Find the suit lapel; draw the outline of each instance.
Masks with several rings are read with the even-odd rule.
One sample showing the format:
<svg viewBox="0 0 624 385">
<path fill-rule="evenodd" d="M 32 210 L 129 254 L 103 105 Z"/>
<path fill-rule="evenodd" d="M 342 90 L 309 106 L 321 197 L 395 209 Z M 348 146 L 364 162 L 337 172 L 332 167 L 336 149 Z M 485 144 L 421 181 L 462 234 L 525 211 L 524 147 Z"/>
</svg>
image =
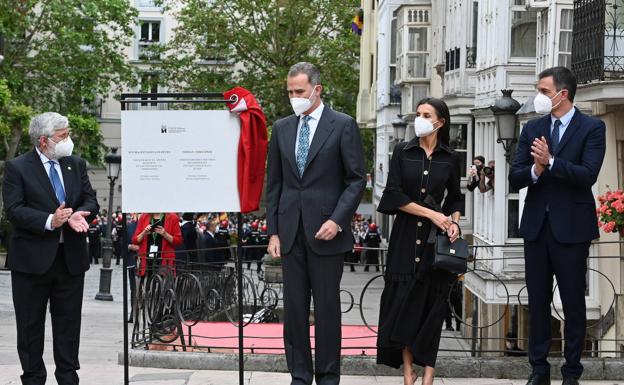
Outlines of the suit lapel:
<svg viewBox="0 0 624 385">
<path fill-rule="evenodd" d="M 551 135 L 550 131 L 551 123 L 551 119 L 550 115 L 546 115 L 543 119 L 543 121 L 540 126 L 540 136 L 535 139 L 540 139 L 542 135 L 546 140 L 549 148 L 550 149 L 552 148 L 551 141 Z M 531 141 L 532 145 L 533 141 Z"/>
<path fill-rule="evenodd" d="M 69 157 L 59 159 L 59 163 L 63 177 L 63 181 L 66 198 L 66 206 L 71 207 L 70 202 L 74 202 L 70 199 L 73 197 L 72 192 L 76 190 L 74 184 L 75 180 L 74 176 L 76 171 L 72 166 L 71 168 L 71 162 L 69 161 Z"/>
<path fill-rule="evenodd" d="M 39 155 L 35 149 L 33 149 L 30 154 L 30 159 L 29 159 L 32 164 L 33 173 L 35 178 L 39 183 L 48 196 L 52 199 L 57 206 L 61 204 L 56 197 L 54 190 L 48 175 Z"/>
<path fill-rule="evenodd" d="M 311 144 L 308 153 L 305 170 L 318 153 L 322 147 L 325 142 L 332 132 L 334 128 L 333 124 L 334 118 L 333 111 L 329 107 L 325 106 L 320 120 L 318 124 Z"/>
<path fill-rule="evenodd" d="M 579 127 L 580 127 L 581 113 L 575 106 L 575 112 L 570 123 L 566 129 L 559 143 L 554 155 L 558 155 L 571 137 L 574 136 Z"/>
<path fill-rule="evenodd" d="M 286 129 L 284 135 L 286 148 L 284 152 L 287 156 L 288 160 L 296 175 L 298 176 L 299 172 L 296 163 L 296 141 L 298 126 L 299 119 L 297 117 L 293 117 L 287 124 Z"/>
</svg>

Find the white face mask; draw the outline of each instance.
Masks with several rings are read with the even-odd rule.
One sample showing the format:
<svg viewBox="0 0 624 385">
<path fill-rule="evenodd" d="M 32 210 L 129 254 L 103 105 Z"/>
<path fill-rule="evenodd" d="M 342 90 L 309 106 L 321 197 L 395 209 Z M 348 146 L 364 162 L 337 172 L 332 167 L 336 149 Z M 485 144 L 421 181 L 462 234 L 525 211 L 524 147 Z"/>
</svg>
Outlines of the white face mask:
<svg viewBox="0 0 624 385">
<path fill-rule="evenodd" d="M 57 143 L 48 138 L 47 139 L 55 145 L 49 146 L 50 152 L 50 159 L 55 160 L 72 155 L 74 144 L 70 136 L 66 138 L 66 139 L 62 141 Z"/>
<path fill-rule="evenodd" d="M 309 98 L 297 98 L 295 97 L 290 99 L 290 103 L 296 116 L 299 116 L 310 109 L 314 102 L 310 99 L 314 96 L 314 91 L 317 87 L 314 87 L 312 93 Z"/>
<path fill-rule="evenodd" d="M 414 121 L 414 125 L 415 135 L 418 137 L 425 137 L 435 132 L 439 127 L 436 129 L 434 125 L 437 121 L 432 123 L 430 120 L 420 117 L 416 117 Z"/>
<path fill-rule="evenodd" d="M 551 98 L 548 97 L 542 93 L 538 93 L 534 99 L 534 108 L 536 113 L 543 114 L 548 114 L 552 112 L 553 108 L 556 108 L 561 102 L 561 101 L 554 106 L 552 104 L 552 100 L 564 90 L 561 90 Z"/>
</svg>

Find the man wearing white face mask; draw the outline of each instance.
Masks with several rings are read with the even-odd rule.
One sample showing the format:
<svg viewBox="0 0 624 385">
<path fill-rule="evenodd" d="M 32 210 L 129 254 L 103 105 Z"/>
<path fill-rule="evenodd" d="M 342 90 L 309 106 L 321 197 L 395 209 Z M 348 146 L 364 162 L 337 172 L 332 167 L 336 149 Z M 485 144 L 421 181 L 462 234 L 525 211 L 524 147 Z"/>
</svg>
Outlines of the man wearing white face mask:
<svg viewBox="0 0 624 385">
<path fill-rule="evenodd" d="M 290 68 L 287 80 L 287 89 L 294 114 L 274 122 L 268 156 L 267 203 L 267 232 L 270 237 L 268 251 L 273 258 L 281 256 L 284 279 L 284 340 L 288 367 L 292 377 L 291 384 L 310 385 L 315 377 L 318 385 L 337 385 L 340 379 L 341 316 L 340 297 L 340 283 L 345 255 L 353 250 L 354 240 L 350 228 L 351 219 L 357 208 L 366 184 L 362 146 L 358 127 L 354 119 L 325 106 L 321 99 L 322 86 L 318 69 L 310 63 L 297 63 Z M 313 370 L 310 342 L 309 319 L 311 294 L 314 299 L 315 323 L 315 370 Z"/>
<path fill-rule="evenodd" d="M 576 89 L 576 79 L 570 70 L 564 67 L 554 67 L 544 71 L 539 75 L 538 92 L 534 102 L 536 112 L 546 114 L 527 123 L 522 130 L 508 179 L 514 189 L 528 188 L 519 232 L 524 239 L 526 281 L 529 299 L 530 330 L 528 351 L 532 370 L 528 385 L 550 385 L 550 368 L 547 358 L 551 341 L 550 329 L 553 274 L 557 280 L 565 318 L 564 334 L 565 342 L 564 354 L 566 361 L 561 370 L 564 385 L 577 385 L 583 371 L 580 359 L 584 344 L 586 321 L 585 297 L 587 262 L 591 240 L 599 237 L 595 211 L 595 201 L 591 188 L 597 179 L 605 153 L 605 124 L 600 120 L 586 115 L 573 106 Z"/>
<path fill-rule="evenodd" d="M 48 112 L 34 117 L 31 121 L 29 133 L 34 149 L 6 163 L 3 184 L 3 198 L 8 218 L 13 226 L 12 236 L 7 265 L 11 272 L 12 289 L 17 327 L 17 348 L 23 371 L 21 378 L 23 384 L 45 384 L 47 375 L 43 355 L 46 307 L 49 301 L 52 324 L 54 360 L 56 365 L 55 376 L 58 384 L 69 385 L 78 384 L 78 357 L 81 311 L 85 271 L 89 268 L 89 258 L 86 246 L 86 235 L 91 221 L 99 211 L 97 200 L 88 178 L 85 161 L 72 155 L 73 145 L 69 133 L 67 118 L 57 113 Z"/>
</svg>

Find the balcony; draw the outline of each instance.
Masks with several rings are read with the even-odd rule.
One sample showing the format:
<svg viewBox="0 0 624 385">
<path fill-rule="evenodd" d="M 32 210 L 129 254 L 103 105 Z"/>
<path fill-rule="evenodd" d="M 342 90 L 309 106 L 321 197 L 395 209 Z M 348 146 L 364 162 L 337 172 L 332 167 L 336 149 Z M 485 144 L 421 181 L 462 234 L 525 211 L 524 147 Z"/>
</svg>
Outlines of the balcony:
<svg viewBox="0 0 624 385">
<path fill-rule="evenodd" d="M 572 58 L 572 69 L 580 84 L 599 81 L 624 79 L 624 0 L 574 0 L 574 18 Z"/>
</svg>

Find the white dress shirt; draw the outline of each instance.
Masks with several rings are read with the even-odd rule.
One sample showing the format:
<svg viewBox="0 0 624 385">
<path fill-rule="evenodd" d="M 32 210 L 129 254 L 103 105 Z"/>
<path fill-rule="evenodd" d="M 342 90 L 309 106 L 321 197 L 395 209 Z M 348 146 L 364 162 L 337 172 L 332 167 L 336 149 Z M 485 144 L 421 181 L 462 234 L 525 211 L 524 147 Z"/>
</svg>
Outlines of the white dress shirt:
<svg viewBox="0 0 624 385">
<path fill-rule="evenodd" d="M 554 124 L 556 120 L 559 120 L 561 123 L 559 127 L 559 144 L 563 136 L 573 117 L 575 112 L 575 108 L 573 106 L 570 111 L 569 111 L 560 118 L 555 117 L 551 113 L 551 117 L 550 134 L 554 129 Z M 537 182 L 539 178 L 535 172 L 535 163 L 531 169 L 531 174 L 533 183 Z M 555 159 L 553 155 L 550 159 L 548 169 L 551 170 L 554 164 Z"/>
<path fill-rule="evenodd" d="M 51 166 L 49 163 L 50 159 L 45 156 L 36 146 L 35 148 L 42 162 L 51 185 L 54 191 L 54 187 L 50 179 L 50 170 Z M 58 160 L 53 160 L 55 169 L 56 170 L 64 190 L 65 188 L 62 171 Z M 52 231 L 54 230 L 51 223 L 52 223 L 53 214 L 50 214 L 46 222 L 45 226 L 45 230 Z M 62 240 L 62 234 L 61 237 Z"/>
<path fill-rule="evenodd" d="M 309 135 L 309 139 L 308 148 L 311 144 L 317 128 L 324 109 L 324 104 L 321 102 L 319 106 L 313 111 L 309 115 L 311 119 L 308 120 L 309 129 L 310 129 Z M 297 152 L 297 147 L 298 147 L 300 131 L 303 124 L 303 113 L 299 118 L 296 140 L 295 145 L 295 155 Z"/>
</svg>

